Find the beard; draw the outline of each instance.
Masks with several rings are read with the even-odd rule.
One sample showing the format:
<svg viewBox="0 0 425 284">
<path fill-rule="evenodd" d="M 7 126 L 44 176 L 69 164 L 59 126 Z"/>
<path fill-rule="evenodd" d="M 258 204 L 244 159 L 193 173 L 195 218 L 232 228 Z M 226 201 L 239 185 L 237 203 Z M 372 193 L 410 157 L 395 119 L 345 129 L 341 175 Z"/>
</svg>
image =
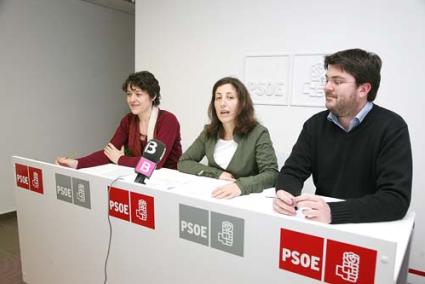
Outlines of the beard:
<svg viewBox="0 0 425 284">
<path fill-rule="evenodd" d="M 326 94 L 326 102 L 325 104 L 327 109 L 334 114 L 339 117 L 343 117 L 353 115 L 357 114 L 354 112 L 358 109 L 358 104 L 354 95 L 345 96 L 343 95 L 338 95 Z"/>
</svg>

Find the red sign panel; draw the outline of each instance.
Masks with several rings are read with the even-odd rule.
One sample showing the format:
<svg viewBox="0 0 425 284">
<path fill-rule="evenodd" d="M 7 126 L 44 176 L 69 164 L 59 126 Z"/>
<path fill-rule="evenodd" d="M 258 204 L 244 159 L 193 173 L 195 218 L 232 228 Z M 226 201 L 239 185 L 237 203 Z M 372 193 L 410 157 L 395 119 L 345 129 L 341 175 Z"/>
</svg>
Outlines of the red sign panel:
<svg viewBox="0 0 425 284">
<path fill-rule="evenodd" d="M 18 188 L 19 187 L 26 189 L 30 189 L 29 179 L 28 168 L 27 166 L 19 164 L 15 164 L 16 180 Z"/>
<path fill-rule="evenodd" d="M 147 227 L 155 229 L 154 208 L 154 199 L 153 197 L 133 192 L 130 192 L 131 200 L 131 222 Z"/>
<path fill-rule="evenodd" d="M 323 255 L 324 239 L 322 238 L 285 229 L 281 229 L 280 241 L 279 268 L 286 270 L 312 278 L 319 280 L 321 280 Z"/>
<path fill-rule="evenodd" d="M 376 266 L 376 260 L 377 254 L 376 250 L 369 249 L 331 240 L 327 241 L 326 259 L 325 282 L 330 283 L 374 283 Z"/>
<path fill-rule="evenodd" d="M 29 167 L 29 173 L 30 189 L 35 192 L 42 194 L 44 193 L 43 187 L 43 183 L 42 170 L 37 168 Z"/>
<path fill-rule="evenodd" d="M 118 188 L 111 187 L 109 193 L 109 215 L 118 218 L 128 221 L 130 220 L 129 196 L 129 192 L 127 190 L 123 190 Z"/>
</svg>

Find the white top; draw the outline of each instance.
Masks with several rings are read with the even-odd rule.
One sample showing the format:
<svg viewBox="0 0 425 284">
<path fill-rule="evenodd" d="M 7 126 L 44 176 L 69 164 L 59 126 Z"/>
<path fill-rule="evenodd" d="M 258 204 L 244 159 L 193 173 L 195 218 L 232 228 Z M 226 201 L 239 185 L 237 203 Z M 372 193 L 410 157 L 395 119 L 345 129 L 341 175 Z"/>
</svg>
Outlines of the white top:
<svg viewBox="0 0 425 284">
<path fill-rule="evenodd" d="M 238 144 L 233 140 L 227 140 L 219 139 L 216 144 L 214 151 L 214 159 L 217 164 L 223 169 L 227 168 L 233 156 L 236 151 Z"/>
</svg>

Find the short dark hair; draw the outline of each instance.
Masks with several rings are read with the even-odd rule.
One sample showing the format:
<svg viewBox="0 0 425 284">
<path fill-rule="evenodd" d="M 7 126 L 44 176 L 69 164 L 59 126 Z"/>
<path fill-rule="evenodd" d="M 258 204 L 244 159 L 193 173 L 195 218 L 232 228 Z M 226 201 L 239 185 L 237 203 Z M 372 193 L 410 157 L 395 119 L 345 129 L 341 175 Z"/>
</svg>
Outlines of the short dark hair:
<svg viewBox="0 0 425 284">
<path fill-rule="evenodd" d="M 334 65 L 353 76 L 356 80 L 356 84 L 359 85 L 366 83 L 371 83 L 371 89 L 368 94 L 367 101 L 373 101 L 376 97 L 379 87 L 381 78 L 380 73 L 382 61 L 377 54 L 360 49 L 349 49 L 334 53 L 325 57 L 324 64 L 325 69 L 328 69 L 328 65 Z"/>
<path fill-rule="evenodd" d="M 238 108 L 235 125 L 234 134 L 243 135 L 247 134 L 256 126 L 257 122 L 255 117 L 255 113 L 253 103 L 249 93 L 246 87 L 239 79 L 232 77 L 226 77 L 217 81 L 214 85 L 212 91 L 212 95 L 210 103 L 208 110 L 208 114 L 211 121 L 206 127 L 207 135 L 208 137 L 212 137 L 217 136 L 218 133 L 221 138 L 224 134 L 224 130 L 222 124 L 218 118 L 215 108 L 214 101 L 215 103 L 215 95 L 217 88 L 223 85 L 227 84 L 231 84 L 235 88 L 238 98 Z"/>
<path fill-rule="evenodd" d="M 161 95 L 160 94 L 160 88 L 158 80 L 154 76 L 153 74 L 147 71 L 139 71 L 141 72 L 136 72 L 129 75 L 122 85 L 122 90 L 127 93 L 127 88 L 129 87 L 132 89 L 137 87 L 148 93 L 150 97 L 154 99 L 153 101 L 153 105 L 156 106 L 160 104 Z"/>
</svg>

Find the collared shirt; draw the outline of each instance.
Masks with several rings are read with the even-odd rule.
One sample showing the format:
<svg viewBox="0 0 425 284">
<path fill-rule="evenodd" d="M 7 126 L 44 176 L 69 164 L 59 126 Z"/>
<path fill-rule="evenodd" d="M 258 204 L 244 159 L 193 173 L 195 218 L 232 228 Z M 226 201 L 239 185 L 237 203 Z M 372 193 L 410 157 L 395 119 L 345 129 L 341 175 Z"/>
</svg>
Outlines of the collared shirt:
<svg viewBox="0 0 425 284">
<path fill-rule="evenodd" d="M 373 107 L 373 103 L 368 101 L 366 104 L 358 114 L 350 121 L 349 125 L 348 130 L 343 127 L 339 121 L 337 116 L 331 112 L 328 113 L 327 119 L 335 124 L 346 132 L 348 133 L 349 132 L 360 124 Z"/>
</svg>

